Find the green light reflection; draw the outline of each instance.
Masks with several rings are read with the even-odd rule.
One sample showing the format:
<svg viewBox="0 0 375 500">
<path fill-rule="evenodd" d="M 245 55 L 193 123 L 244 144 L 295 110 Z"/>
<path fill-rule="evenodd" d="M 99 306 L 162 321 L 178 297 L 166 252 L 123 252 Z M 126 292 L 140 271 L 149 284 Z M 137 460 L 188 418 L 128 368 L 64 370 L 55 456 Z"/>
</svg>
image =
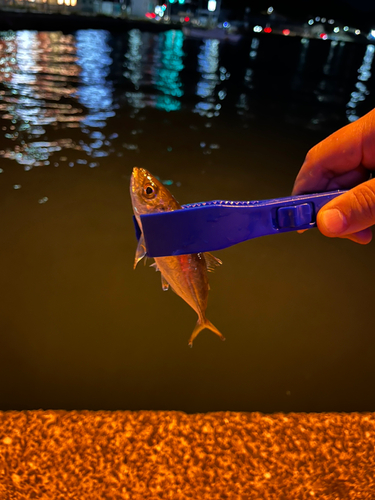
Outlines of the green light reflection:
<svg viewBox="0 0 375 500">
<path fill-rule="evenodd" d="M 158 90 L 164 94 L 156 97 L 155 108 L 163 109 L 167 111 L 178 111 L 181 107 L 181 102 L 177 99 L 184 95 L 183 87 L 180 77 L 180 73 L 184 67 L 183 60 L 184 54 L 183 49 L 184 35 L 181 31 L 171 30 L 160 35 L 161 43 L 161 47 L 158 53 L 158 60 L 155 66 L 155 74 L 153 83 Z"/>
</svg>

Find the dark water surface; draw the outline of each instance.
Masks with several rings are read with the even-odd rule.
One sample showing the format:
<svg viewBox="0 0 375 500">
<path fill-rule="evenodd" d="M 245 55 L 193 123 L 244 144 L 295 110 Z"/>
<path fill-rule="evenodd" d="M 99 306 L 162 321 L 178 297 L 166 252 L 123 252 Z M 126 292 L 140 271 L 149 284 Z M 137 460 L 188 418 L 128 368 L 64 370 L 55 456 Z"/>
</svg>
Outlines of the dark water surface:
<svg viewBox="0 0 375 500">
<path fill-rule="evenodd" d="M 174 292 L 161 292 L 160 276 L 147 266 L 132 269 L 136 245 L 128 188 L 132 166 L 145 167 L 165 181 L 181 204 L 212 199 L 254 200 L 288 195 L 307 150 L 331 132 L 373 108 L 371 65 L 375 46 L 293 38 L 260 36 L 243 40 L 239 45 L 188 39 L 179 30 L 156 34 L 133 30 L 122 35 L 90 30 L 70 34 L 25 31 L 1 33 L 0 42 L 1 269 L 0 278 L 0 408 L 129 409 L 162 409 L 198 412 L 215 410 L 284 411 L 375 410 L 372 392 L 375 381 L 374 281 L 373 244 L 363 247 L 347 241 L 325 239 L 316 229 L 302 235 L 291 233 L 254 240 L 216 253 L 225 264 L 213 274 L 207 316 L 228 338 L 224 344 L 210 331 L 201 332 L 191 350 L 186 346 L 197 316 Z"/>
</svg>

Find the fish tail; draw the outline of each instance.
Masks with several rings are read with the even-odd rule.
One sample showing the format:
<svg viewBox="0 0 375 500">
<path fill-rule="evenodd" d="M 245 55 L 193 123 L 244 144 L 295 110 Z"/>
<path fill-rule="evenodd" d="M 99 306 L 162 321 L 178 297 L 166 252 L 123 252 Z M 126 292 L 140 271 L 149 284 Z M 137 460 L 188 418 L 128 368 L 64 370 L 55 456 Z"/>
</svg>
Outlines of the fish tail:
<svg viewBox="0 0 375 500">
<path fill-rule="evenodd" d="M 214 332 L 224 342 L 225 338 L 221 333 L 207 318 L 203 317 L 204 318 L 199 318 L 194 329 L 188 344 L 191 348 L 194 340 L 200 332 L 204 329 L 208 329 Z"/>
</svg>

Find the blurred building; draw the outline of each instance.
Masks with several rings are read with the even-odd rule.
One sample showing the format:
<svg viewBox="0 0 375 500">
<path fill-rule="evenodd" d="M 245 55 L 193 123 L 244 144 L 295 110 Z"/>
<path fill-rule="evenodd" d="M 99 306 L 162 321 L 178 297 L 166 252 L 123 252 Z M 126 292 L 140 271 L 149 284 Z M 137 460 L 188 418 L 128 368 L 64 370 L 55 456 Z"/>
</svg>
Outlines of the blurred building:
<svg viewBox="0 0 375 500">
<path fill-rule="evenodd" d="M 168 0 L 167 5 L 168 5 L 167 16 L 171 20 L 175 22 L 181 21 L 187 17 L 195 24 L 204 27 L 212 27 L 217 25 L 221 10 L 221 0 Z"/>
<path fill-rule="evenodd" d="M 158 4 L 158 0 L 131 0 L 130 11 L 131 16 L 134 17 L 144 18 L 146 14 L 147 13 L 152 12 L 152 14 L 155 10 L 155 8 Z"/>
<path fill-rule="evenodd" d="M 73 12 L 81 14 L 102 14 L 110 16 L 120 16 L 123 11 L 123 1 L 97 0 L 0 0 L 0 9 L 12 11 L 13 10 L 20 10 L 24 9 L 28 11 L 34 11 L 48 13 L 57 13 L 61 12 L 66 13 Z M 141 0 L 132 3 L 141 4 Z M 144 3 L 152 4 L 155 2 L 149 1 Z"/>
<path fill-rule="evenodd" d="M 83 0 L 0 0 L 0 9 L 9 10 L 16 10 L 23 9 L 39 11 L 44 12 L 52 12 L 59 11 L 63 9 L 77 8 L 77 3 L 81 3 Z M 86 1 L 90 2 L 90 0 L 86 0 Z"/>
</svg>

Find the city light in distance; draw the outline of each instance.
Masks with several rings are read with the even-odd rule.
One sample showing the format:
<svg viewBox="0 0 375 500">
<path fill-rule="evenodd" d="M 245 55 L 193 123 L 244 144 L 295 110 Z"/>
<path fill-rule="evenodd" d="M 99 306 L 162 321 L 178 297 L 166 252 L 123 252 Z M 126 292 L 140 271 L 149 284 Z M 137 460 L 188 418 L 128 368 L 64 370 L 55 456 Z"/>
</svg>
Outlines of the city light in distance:
<svg viewBox="0 0 375 500">
<path fill-rule="evenodd" d="M 319 35 L 321 39 L 326 40 L 328 37 L 326 33 L 322 33 Z"/>
<path fill-rule="evenodd" d="M 336 33 L 338 33 L 340 30 L 340 28 L 338 27 L 334 27 L 333 31 Z"/>
<path fill-rule="evenodd" d="M 165 16 L 164 15 L 164 11 L 165 12 L 164 6 L 159 6 L 158 4 L 155 8 L 155 14 L 161 17 Z"/>
<path fill-rule="evenodd" d="M 213 12 L 216 10 L 216 6 L 217 4 L 216 0 L 210 0 L 208 1 L 208 5 L 207 7 L 208 11 Z"/>
<path fill-rule="evenodd" d="M 267 10 L 267 13 L 270 14 L 274 11 L 274 9 L 271 5 Z"/>
<path fill-rule="evenodd" d="M 282 33 L 287 36 L 288 35 L 290 34 L 290 30 L 288 29 L 283 29 Z"/>
<path fill-rule="evenodd" d="M 257 25 L 253 27 L 253 31 L 257 33 L 260 33 L 261 32 L 263 28 L 259 25 Z"/>
<path fill-rule="evenodd" d="M 272 28 L 270 27 L 265 27 L 264 30 L 265 33 L 271 33 L 272 32 Z"/>
</svg>

